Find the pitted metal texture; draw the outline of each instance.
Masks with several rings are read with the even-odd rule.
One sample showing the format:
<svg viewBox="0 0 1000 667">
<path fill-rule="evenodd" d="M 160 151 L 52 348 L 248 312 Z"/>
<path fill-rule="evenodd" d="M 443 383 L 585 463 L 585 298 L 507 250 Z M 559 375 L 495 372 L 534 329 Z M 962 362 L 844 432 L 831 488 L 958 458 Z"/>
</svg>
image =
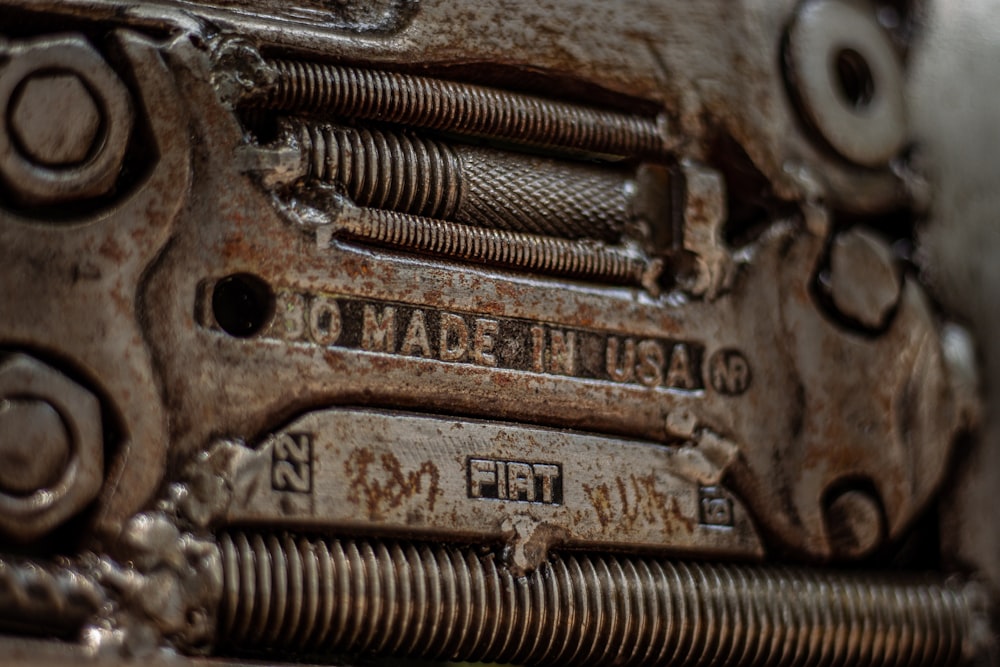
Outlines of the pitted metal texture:
<svg viewBox="0 0 1000 667">
<path fill-rule="evenodd" d="M 938 299 L 919 231 L 935 206 L 934 169 L 912 129 L 911 68 L 930 20 L 909 0 L 542 2 L 187 0 L 0 0 L 8 19 L 0 34 L 0 380 L 0 632 L 21 638 L 33 623 L 46 640 L 0 639 L 0 662 L 23 655 L 119 658 L 334 660 L 364 655 L 549 664 L 951 665 L 988 653 L 990 588 L 968 564 L 984 562 L 941 511 L 957 512 L 978 446 L 977 341 Z"/>
</svg>

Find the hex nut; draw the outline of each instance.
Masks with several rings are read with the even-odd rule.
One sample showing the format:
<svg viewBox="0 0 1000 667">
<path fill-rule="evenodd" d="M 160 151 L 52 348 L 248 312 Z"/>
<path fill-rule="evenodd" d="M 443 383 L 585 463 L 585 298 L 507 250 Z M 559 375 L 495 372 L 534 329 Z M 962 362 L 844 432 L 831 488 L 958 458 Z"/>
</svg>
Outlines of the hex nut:
<svg viewBox="0 0 1000 667">
<path fill-rule="evenodd" d="M 78 76 L 72 73 L 32 75 L 23 83 L 12 105 L 10 116 L 11 132 L 18 141 L 19 146 L 29 157 L 46 166 L 61 166 L 84 162 L 95 143 L 102 121 L 102 114 L 93 96 Z"/>
<path fill-rule="evenodd" d="M 33 40 L 11 48 L 8 61 L 0 71 L 0 100 L 4 100 L 6 122 L 0 122 L 0 174 L 13 198 L 25 205 L 45 205 L 96 197 L 108 193 L 118 181 L 134 122 L 134 113 L 128 89 L 99 53 L 81 36 L 70 35 Z"/>
<path fill-rule="evenodd" d="M 0 400 L 7 402 L 6 416 L 0 415 L 0 426 L 12 425 L 17 428 L 0 428 L 0 460 L 17 461 L 23 454 L 24 438 L 32 438 L 41 443 L 43 465 L 25 469 L 22 481 L 11 483 L 14 471 L 4 473 L 0 479 L 0 532 L 17 541 L 26 542 L 45 535 L 81 510 L 96 497 L 103 483 L 104 471 L 104 449 L 100 402 L 90 391 L 46 364 L 25 354 L 14 354 L 0 364 Z M 32 484 L 43 487 L 31 489 Z"/>
<path fill-rule="evenodd" d="M 41 400 L 2 400 L 0 404 L 0 492 L 12 495 L 26 495 L 52 486 L 63 475 L 71 453 L 71 445 L 67 431 L 58 412 L 48 402 Z"/>
<path fill-rule="evenodd" d="M 875 329 L 883 327 L 900 297 L 902 289 L 901 273 L 891 249 L 886 242 L 874 234 L 860 229 L 853 229 L 835 237 L 831 248 L 829 290 L 834 305 L 842 314 L 868 328 Z"/>
<path fill-rule="evenodd" d="M 869 554 L 880 545 L 884 537 L 884 528 L 881 507 L 877 500 L 862 490 L 850 489 L 839 494 L 828 505 L 826 511 L 826 521 L 831 549 L 836 557 L 855 559 Z"/>
</svg>

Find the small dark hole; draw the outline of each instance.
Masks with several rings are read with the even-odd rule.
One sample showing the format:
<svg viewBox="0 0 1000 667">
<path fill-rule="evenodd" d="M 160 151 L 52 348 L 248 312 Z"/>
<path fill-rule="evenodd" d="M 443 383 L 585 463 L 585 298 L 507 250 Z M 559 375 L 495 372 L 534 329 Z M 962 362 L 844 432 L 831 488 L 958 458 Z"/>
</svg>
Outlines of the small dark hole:
<svg viewBox="0 0 1000 667">
<path fill-rule="evenodd" d="M 274 307 L 273 295 L 268 285 L 258 277 L 247 274 L 236 274 L 224 278 L 216 283 L 212 297 L 212 307 L 215 320 L 225 332 L 235 337 L 249 337 L 259 332 L 272 316 Z"/>
<path fill-rule="evenodd" d="M 839 92 L 844 100 L 855 109 L 862 109 L 868 106 L 874 98 L 875 92 L 875 81 L 869 65 L 863 56 L 853 49 L 843 49 L 837 54 L 834 62 L 839 86 Z"/>
</svg>

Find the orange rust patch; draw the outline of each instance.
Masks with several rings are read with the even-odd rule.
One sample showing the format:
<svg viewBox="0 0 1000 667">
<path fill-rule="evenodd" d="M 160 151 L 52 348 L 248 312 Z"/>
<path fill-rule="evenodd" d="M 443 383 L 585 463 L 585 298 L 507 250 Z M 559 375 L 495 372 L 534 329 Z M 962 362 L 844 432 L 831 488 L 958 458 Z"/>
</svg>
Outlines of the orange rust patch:
<svg viewBox="0 0 1000 667">
<path fill-rule="evenodd" d="M 397 508 L 405 501 L 423 495 L 426 488 L 426 500 L 429 511 L 433 512 L 437 498 L 443 494 L 439 486 L 440 476 L 437 466 L 432 461 L 424 461 L 417 470 L 405 472 L 400 462 L 394 455 L 386 453 L 380 457 L 380 470 L 375 467 L 375 455 L 370 449 L 355 449 L 343 464 L 349 481 L 348 501 L 367 508 L 369 520 L 381 520 L 387 511 Z"/>
<path fill-rule="evenodd" d="M 119 244 L 115 237 L 109 236 L 102 243 L 98 251 L 101 256 L 110 260 L 117 264 L 121 264 L 128 258 L 128 254 L 124 248 Z"/>
<path fill-rule="evenodd" d="M 627 478 L 616 477 L 613 490 L 606 483 L 594 487 L 582 485 L 593 507 L 602 526 L 606 528 L 613 522 L 623 530 L 632 530 L 640 524 L 654 525 L 659 524 L 664 532 L 671 534 L 681 530 L 692 533 L 696 522 L 682 513 L 675 497 L 657 490 L 655 475 L 639 476 L 631 475 Z M 615 493 L 617 505 L 611 503 Z"/>
<path fill-rule="evenodd" d="M 583 483 L 583 488 L 589 499 L 597 515 L 599 521 L 603 527 L 607 527 L 610 523 L 612 519 L 611 502 L 611 496 L 609 488 L 605 483 L 595 487 Z"/>
</svg>

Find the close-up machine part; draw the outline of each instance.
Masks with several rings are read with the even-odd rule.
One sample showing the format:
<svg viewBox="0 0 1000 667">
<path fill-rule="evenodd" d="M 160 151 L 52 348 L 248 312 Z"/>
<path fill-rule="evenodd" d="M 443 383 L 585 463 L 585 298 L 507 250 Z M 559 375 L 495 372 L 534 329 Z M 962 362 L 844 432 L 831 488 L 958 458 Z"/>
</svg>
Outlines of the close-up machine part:
<svg viewBox="0 0 1000 667">
<path fill-rule="evenodd" d="M 685 0 L 463 2 L 454 0 L 0 0 L 0 529 L 0 665 L 438 665 L 475 662 L 524 665 L 937 666 L 999 664 L 1000 522 L 991 506 L 1000 483 L 998 228 L 1000 15 L 988 0 Z"/>
</svg>

